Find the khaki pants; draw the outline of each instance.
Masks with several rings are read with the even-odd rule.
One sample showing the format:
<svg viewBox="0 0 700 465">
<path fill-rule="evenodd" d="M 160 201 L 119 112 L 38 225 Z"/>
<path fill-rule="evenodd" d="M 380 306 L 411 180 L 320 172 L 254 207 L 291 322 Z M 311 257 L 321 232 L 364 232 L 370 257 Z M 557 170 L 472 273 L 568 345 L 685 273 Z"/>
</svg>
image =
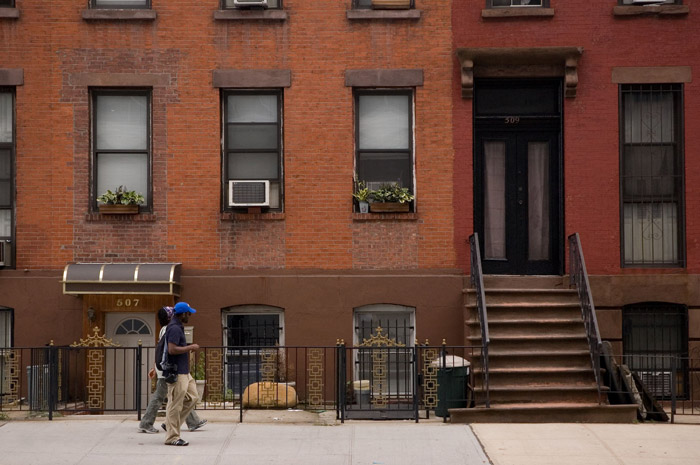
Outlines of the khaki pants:
<svg viewBox="0 0 700 465">
<path fill-rule="evenodd" d="M 189 414 L 194 408 L 198 399 L 195 381 L 190 374 L 178 374 L 176 383 L 168 384 L 168 400 L 165 423 L 167 428 L 165 443 L 169 444 L 180 438 L 180 428 Z"/>
</svg>

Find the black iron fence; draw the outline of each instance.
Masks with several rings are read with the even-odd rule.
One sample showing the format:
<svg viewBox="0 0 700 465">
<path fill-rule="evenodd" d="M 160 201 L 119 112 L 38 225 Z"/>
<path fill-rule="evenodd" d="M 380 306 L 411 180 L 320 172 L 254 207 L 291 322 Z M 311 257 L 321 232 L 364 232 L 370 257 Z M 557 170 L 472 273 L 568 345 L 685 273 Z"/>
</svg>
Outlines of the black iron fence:
<svg viewBox="0 0 700 465">
<path fill-rule="evenodd" d="M 320 347 L 205 347 L 191 356 L 190 366 L 200 391 L 200 402 L 197 408 L 203 410 L 237 410 L 242 422 L 244 410 L 256 408 L 290 408 L 312 410 L 335 410 L 337 419 L 356 418 L 381 419 L 401 418 L 417 420 L 435 415 L 447 417 L 449 408 L 469 407 L 483 401 L 485 393 L 483 377 L 473 375 L 481 372 L 481 347 L 453 346 L 403 346 L 381 338 L 374 338 L 371 344 L 354 347 L 343 345 Z M 147 376 L 155 358 L 155 349 L 151 347 L 68 347 L 45 346 L 38 348 L 18 348 L 0 349 L 0 411 L 20 411 L 47 412 L 50 419 L 56 411 L 65 414 L 85 414 L 119 412 L 136 412 L 139 418 L 155 391 L 155 381 Z"/>
</svg>

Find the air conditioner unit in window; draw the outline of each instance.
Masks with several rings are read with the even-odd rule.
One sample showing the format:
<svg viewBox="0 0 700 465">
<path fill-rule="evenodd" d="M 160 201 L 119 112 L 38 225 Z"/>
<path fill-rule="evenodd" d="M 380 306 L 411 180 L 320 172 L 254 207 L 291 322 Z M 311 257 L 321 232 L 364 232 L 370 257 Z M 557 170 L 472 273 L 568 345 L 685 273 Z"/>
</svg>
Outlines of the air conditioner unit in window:
<svg viewBox="0 0 700 465">
<path fill-rule="evenodd" d="M 229 196 L 228 207 L 246 207 L 269 206 L 270 186 L 268 180 L 247 180 L 235 181 L 231 180 L 229 183 Z"/>
<path fill-rule="evenodd" d="M 240 8 L 250 8 L 254 7 L 261 8 L 268 8 L 268 0 L 234 0 L 233 2 L 235 7 Z"/>
<path fill-rule="evenodd" d="M 643 371 L 638 373 L 639 377 L 646 388 L 650 393 L 656 397 L 671 397 L 671 373 L 659 371 L 657 372 Z"/>
</svg>

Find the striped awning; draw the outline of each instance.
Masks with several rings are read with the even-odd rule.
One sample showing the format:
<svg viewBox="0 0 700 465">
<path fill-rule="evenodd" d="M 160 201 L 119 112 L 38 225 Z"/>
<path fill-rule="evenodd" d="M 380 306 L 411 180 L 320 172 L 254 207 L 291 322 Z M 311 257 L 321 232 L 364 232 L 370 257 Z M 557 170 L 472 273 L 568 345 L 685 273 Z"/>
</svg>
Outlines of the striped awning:
<svg viewBox="0 0 700 465">
<path fill-rule="evenodd" d="M 67 265 L 64 270 L 62 283 L 64 294 L 78 295 L 91 294 L 137 294 L 170 295 L 179 296 L 181 286 L 180 281 L 181 263 L 79 263 Z"/>
</svg>

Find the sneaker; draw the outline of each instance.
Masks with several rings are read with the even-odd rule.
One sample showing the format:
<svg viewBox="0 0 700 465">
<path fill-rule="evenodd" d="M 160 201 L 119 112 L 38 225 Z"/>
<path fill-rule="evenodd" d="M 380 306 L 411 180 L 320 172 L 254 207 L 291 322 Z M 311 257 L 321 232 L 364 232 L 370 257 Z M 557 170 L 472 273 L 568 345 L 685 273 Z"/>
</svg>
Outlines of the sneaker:
<svg viewBox="0 0 700 465">
<path fill-rule="evenodd" d="M 139 427 L 139 431 L 143 433 L 151 434 L 158 433 L 158 431 L 159 430 L 155 429 L 152 425 L 148 427 Z"/>
<path fill-rule="evenodd" d="M 207 421 L 208 420 L 204 419 L 200 421 L 200 422 L 193 426 L 189 427 L 189 431 L 195 431 L 199 429 L 205 425 L 206 423 L 207 425 Z"/>
<path fill-rule="evenodd" d="M 161 426 L 162 429 L 167 432 L 167 428 L 165 423 L 162 423 Z"/>
</svg>

